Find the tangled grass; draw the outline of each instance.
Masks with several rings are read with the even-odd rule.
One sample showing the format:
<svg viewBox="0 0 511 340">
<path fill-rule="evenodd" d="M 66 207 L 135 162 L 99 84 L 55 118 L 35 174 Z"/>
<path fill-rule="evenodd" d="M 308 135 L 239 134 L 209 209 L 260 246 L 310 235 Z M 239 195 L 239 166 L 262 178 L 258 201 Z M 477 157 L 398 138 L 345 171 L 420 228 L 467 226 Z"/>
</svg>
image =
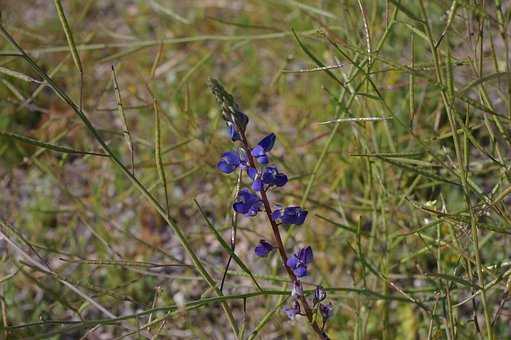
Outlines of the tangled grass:
<svg viewBox="0 0 511 340">
<path fill-rule="evenodd" d="M 284 194 L 271 192 L 274 203 L 305 206 L 309 212 L 306 224 L 279 230 L 290 255 L 299 245 L 311 245 L 315 251 L 309 279 L 303 281 L 305 294 L 311 294 L 316 284 L 321 284 L 336 307 L 326 329 L 332 339 L 504 339 L 511 336 L 509 236 L 510 232 L 511 82 L 509 46 L 511 7 L 508 1 L 461 0 L 445 1 L 406 0 L 160 1 L 4 1 L 2 7 L 0 62 L 0 338 L 108 339 L 135 338 L 308 338 L 315 334 L 302 316 L 290 321 L 281 310 L 290 299 L 291 285 L 276 254 L 262 261 L 252 253 L 260 239 L 271 239 L 271 231 L 263 217 L 237 220 L 235 251 L 231 250 L 232 215 L 236 178 L 219 175 L 215 165 L 228 144 L 220 111 L 207 86 L 208 77 L 220 78 L 255 125 L 254 142 L 269 130 L 280 138 L 272 156 L 290 178 Z"/>
</svg>

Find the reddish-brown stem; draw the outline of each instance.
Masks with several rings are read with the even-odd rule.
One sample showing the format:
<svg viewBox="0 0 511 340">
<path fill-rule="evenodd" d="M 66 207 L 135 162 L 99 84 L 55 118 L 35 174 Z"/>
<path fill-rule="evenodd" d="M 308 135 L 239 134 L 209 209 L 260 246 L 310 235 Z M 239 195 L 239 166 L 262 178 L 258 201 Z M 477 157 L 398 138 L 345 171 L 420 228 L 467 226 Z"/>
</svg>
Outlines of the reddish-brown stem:
<svg viewBox="0 0 511 340">
<path fill-rule="evenodd" d="M 280 233 L 278 226 L 272 217 L 272 210 L 264 188 L 262 188 L 259 192 L 267 217 L 271 225 L 277 247 L 284 267 L 293 283 L 297 282 L 298 280 L 291 268 L 287 264 L 287 255 Z M 311 326 L 321 339 L 330 339 L 324 331 L 313 318 L 313 313 L 303 293 L 299 298 L 304 310 L 306 316 Z M 252 168 L 257 169 L 253 156 L 251 154 L 251 148 L 242 129 L 239 129 L 242 143 L 250 165 Z"/>
</svg>

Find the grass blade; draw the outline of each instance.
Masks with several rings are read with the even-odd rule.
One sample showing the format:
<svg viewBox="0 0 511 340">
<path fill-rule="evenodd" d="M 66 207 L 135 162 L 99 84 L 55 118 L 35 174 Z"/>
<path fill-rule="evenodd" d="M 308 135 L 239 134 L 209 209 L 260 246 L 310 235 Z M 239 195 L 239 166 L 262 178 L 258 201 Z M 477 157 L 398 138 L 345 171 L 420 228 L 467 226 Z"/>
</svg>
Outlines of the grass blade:
<svg viewBox="0 0 511 340">
<path fill-rule="evenodd" d="M 114 66 L 112 65 L 111 70 L 112 68 L 112 77 L 116 99 L 118 111 L 119 115 L 120 115 L 123 126 L 123 134 L 125 137 L 131 157 L 131 163 L 132 173 L 135 177 L 135 169 L 134 150 L 132 138 L 128 126 L 127 121 L 122 102 L 122 100 Z"/>
<path fill-rule="evenodd" d="M 250 270 L 244 263 L 236 254 L 232 249 L 228 243 L 227 243 L 216 229 L 209 220 L 199 204 L 195 199 L 194 201 L 198 208 L 202 216 L 209 228 L 214 234 L 216 238 L 225 250 L 229 254 L 245 273 L 247 273 L 252 280 L 255 285 L 260 291 L 264 291 L 263 290 Z"/>
<path fill-rule="evenodd" d="M 0 131 L 0 136 L 11 139 L 14 139 L 23 143 L 28 144 L 47 149 L 52 151 L 71 154 L 76 154 L 91 155 L 105 157 L 109 157 L 108 154 L 102 153 L 93 152 L 77 150 L 70 148 L 65 147 L 47 143 L 34 139 L 28 137 L 13 133 L 4 131 Z"/>
</svg>

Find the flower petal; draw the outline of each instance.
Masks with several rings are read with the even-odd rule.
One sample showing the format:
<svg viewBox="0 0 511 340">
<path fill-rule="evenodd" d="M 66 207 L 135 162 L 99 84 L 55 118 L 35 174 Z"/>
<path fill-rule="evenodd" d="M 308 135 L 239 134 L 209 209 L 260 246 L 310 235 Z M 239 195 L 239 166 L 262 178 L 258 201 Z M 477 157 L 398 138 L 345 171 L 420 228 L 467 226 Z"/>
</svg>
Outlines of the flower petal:
<svg viewBox="0 0 511 340">
<path fill-rule="evenodd" d="M 320 304 L 319 307 L 320 312 L 324 321 L 328 320 L 333 314 L 333 305 L 330 303 L 326 304 Z"/>
<path fill-rule="evenodd" d="M 250 208 L 246 203 L 242 202 L 235 202 L 233 205 L 233 209 L 237 212 L 242 214 L 246 214 L 248 212 Z"/>
<path fill-rule="evenodd" d="M 251 151 L 251 155 L 255 157 L 265 156 L 265 151 L 263 147 L 259 145 L 256 145 Z"/>
<path fill-rule="evenodd" d="M 232 123 L 228 123 L 228 128 L 227 126 L 229 136 L 233 142 L 239 140 L 240 140 L 240 136 L 236 129 Z"/>
<path fill-rule="evenodd" d="M 238 166 L 240 162 L 240 158 L 238 153 L 231 151 L 227 151 L 229 152 L 225 152 L 222 156 L 222 158 L 226 160 L 226 161 L 235 165 Z"/>
<path fill-rule="evenodd" d="M 246 215 L 251 216 L 255 216 L 261 210 L 262 206 L 262 201 L 258 200 L 255 202 L 253 202 L 249 209 L 249 210 Z"/>
<path fill-rule="evenodd" d="M 251 179 L 255 179 L 256 175 L 257 175 L 257 171 L 256 169 L 252 167 L 248 167 L 247 170 L 247 174 Z"/>
<path fill-rule="evenodd" d="M 308 275 L 307 268 L 305 265 L 299 264 L 294 270 L 293 268 L 293 272 L 298 278 L 303 277 Z"/>
<path fill-rule="evenodd" d="M 300 313 L 300 305 L 295 301 L 294 305 L 291 307 L 287 306 L 283 308 L 284 314 L 285 312 L 289 319 L 293 319 L 297 316 L 296 315 Z"/>
<path fill-rule="evenodd" d="M 296 217 L 295 222 L 294 224 L 299 225 L 303 224 L 308 214 L 308 211 L 302 209 Z"/>
<path fill-rule="evenodd" d="M 287 175 L 280 173 L 278 174 L 277 174 L 275 178 L 274 183 L 276 186 L 281 187 L 285 185 L 288 181 L 288 179 Z"/>
<path fill-rule="evenodd" d="M 275 222 L 280 223 L 283 214 L 282 213 L 282 209 L 278 209 L 272 212 L 272 218 Z"/>
<path fill-rule="evenodd" d="M 290 257 L 289 257 L 286 263 L 288 267 L 292 268 L 293 270 L 298 264 L 298 258 L 294 255 Z"/>
<path fill-rule="evenodd" d="M 255 191 L 259 191 L 263 190 L 264 186 L 262 180 L 258 178 L 256 178 L 252 184 L 252 189 Z"/>
<path fill-rule="evenodd" d="M 313 259 L 313 252 L 311 247 L 309 246 L 304 249 L 303 263 L 308 264 L 312 263 Z"/>
<path fill-rule="evenodd" d="M 266 257 L 274 248 L 272 245 L 264 240 L 260 240 L 260 242 L 255 248 L 255 254 L 258 256 L 262 257 Z"/>
<path fill-rule="evenodd" d="M 229 163 L 223 159 L 222 159 L 218 162 L 217 167 L 218 169 L 223 172 L 227 174 L 228 174 L 234 171 L 236 167 Z"/>
<path fill-rule="evenodd" d="M 259 163 L 264 165 L 269 163 L 269 160 L 266 154 L 263 154 L 263 155 L 256 157 L 256 158 Z"/>
<path fill-rule="evenodd" d="M 260 141 L 259 141 L 258 145 L 262 147 L 265 152 L 266 152 L 270 151 L 273 147 L 276 139 L 276 135 L 274 133 L 270 133 L 270 134 L 266 136 Z"/>
</svg>

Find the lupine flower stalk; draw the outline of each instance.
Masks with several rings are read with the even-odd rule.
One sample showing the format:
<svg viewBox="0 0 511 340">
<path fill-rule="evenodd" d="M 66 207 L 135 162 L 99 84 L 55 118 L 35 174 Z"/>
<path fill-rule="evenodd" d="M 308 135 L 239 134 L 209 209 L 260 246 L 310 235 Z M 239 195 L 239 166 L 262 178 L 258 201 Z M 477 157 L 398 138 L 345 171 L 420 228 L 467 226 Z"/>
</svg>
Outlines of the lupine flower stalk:
<svg viewBox="0 0 511 340">
<path fill-rule="evenodd" d="M 313 307 L 310 306 L 305 296 L 300 278 L 309 275 L 308 266 L 313 262 L 313 252 L 310 246 L 299 249 L 296 253 L 288 257 L 280 234 L 279 225 L 300 225 L 304 223 L 308 212 L 297 205 L 273 210 L 267 196 L 267 190 L 273 187 L 282 187 L 287 183 L 288 179 L 286 175 L 278 171 L 277 167 L 270 165 L 270 158 L 268 154 L 272 149 L 276 141 L 276 134 L 270 133 L 258 142 L 253 148 L 248 141 L 246 134 L 246 130 L 249 120 L 248 116 L 243 113 L 232 97 L 217 80 L 212 79 L 210 85 L 212 91 L 222 108 L 222 114 L 227 126 L 227 130 L 230 138 L 234 143 L 240 142 L 240 149 L 225 152 L 221 157 L 217 165 L 219 171 L 228 174 L 239 168 L 247 173 L 252 182 L 251 189 L 245 188 L 241 189 L 233 205 L 233 210 L 248 217 L 256 216 L 260 211 L 264 211 L 271 226 L 274 238 L 274 244 L 262 239 L 254 250 L 256 255 L 260 257 L 267 257 L 272 251 L 277 250 L 281 258 L 283 266 L 291 280 L 293 289 L 291 294 L 293 301 L 291 305 L 285 307 L 284 311 L 289 318 L 293 319 L 298 315 L 305 316 L 313 329 L 322 339 L 329 339 L 324 330 L 326 322 L 333 314 L 333 305 L 320 303 L 326 298 L 326 291 L 319 286 L 314 293 Z M 318 313 L 322 316 L 323 324 L 321 328 L 318 324 L 313 313 Z"/>
</svg>

